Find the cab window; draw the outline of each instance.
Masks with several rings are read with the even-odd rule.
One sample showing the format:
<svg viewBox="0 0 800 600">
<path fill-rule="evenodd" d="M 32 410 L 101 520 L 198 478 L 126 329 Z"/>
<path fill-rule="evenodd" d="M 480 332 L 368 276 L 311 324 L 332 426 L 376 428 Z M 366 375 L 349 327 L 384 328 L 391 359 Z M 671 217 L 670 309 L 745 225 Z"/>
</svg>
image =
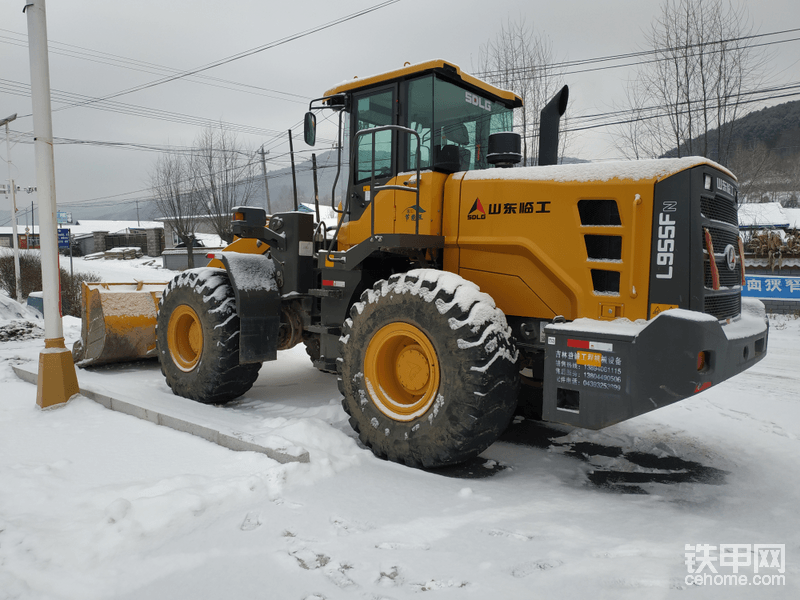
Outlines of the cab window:
<svg viewBox="0 0 800 600">
<path fill-rule="evenodd" d="M 380 131 L 373 136 L 368 134 L 358 138 L 356 152 L 356 182 L 362 182 L 372 178 L 372 155 L 374 142 L 375 162 L 375 179 L 385 179 L 391 175 L 392 163 L 393 131 Z M 355 115 L 356 125 L 356 131 L 393 124 L 393 113 L 394 103 L 392 90 L 386 90 L 357 98 Z"/>
<path fill-rule="evenodd" d="M 411 171 L 415 168 L 416 154 L 420 153 L 421 168 L 434 168 L 453 171 L 489 168 L 486 158 L 489 134 L 511 130 L 513 125 L 513 110 L 482 96 L 479 92 L 466 89 L 448 81 L 429 75 L 408 82 L 408 127 L 417 131 L 421 138 L 418 149 L 416 139 L 412 136 L 408 144 L 404 168 Z"/>
</svg>

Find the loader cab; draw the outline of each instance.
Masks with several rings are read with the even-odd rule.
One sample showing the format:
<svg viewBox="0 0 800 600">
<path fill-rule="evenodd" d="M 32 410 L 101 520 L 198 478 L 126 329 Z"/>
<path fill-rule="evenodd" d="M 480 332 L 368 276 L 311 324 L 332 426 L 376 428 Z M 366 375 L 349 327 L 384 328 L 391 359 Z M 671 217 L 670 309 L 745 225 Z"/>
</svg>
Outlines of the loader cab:
<svg viewBox="0 0 800 600">
<path fill-rule="evenodd" d="M 522 106 L 522 100 L 513 93 L 497 89 L 464 73 L 457 67 L 442 61 L 431 61 L 382 75 L 343 84 L 327 92 L 325 98 L 335 97 L 346 117 L 340 119 L 340 135 L 342 154 L 344 197 L 337 200 L 346 208 L 345 221 L 359 219 L 371 200 L 371 187 L 385 185 L 400 174 L 415 171 L 418 159 L 420 169 L 445 173 L 490 168 L 487 156 L 489 134 L 511 131 L 513 124 L 513 109 Z M 394 127 L 364 134 L 367 129 Z M 415 135 L 399 127 L 415 131 Z"/>
</svg>

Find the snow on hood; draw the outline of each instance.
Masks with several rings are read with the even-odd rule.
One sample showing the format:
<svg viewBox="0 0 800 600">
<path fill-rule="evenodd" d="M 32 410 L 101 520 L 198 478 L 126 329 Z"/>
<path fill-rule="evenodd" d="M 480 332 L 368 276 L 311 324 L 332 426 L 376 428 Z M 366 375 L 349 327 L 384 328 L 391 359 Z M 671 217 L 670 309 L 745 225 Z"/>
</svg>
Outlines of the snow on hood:
<svg viewBox="0 0 800 600">
<path fill-rule="evenodd" d="M 566 182 L 587 182 L 619 180 L 661 180 L 684 170 L 700 165 L 709 165 L 735 179 L 734 175 L 724 167 L 708 159 L 701 157 L 687 157 L 676 159 L 661 159 L 634 161 L 615 161 L 599 163 L 587 163 L 514 168 L 504 169 L 499 168 L 466 172 L 465 180 L 516 180 Z"/>
</svg>

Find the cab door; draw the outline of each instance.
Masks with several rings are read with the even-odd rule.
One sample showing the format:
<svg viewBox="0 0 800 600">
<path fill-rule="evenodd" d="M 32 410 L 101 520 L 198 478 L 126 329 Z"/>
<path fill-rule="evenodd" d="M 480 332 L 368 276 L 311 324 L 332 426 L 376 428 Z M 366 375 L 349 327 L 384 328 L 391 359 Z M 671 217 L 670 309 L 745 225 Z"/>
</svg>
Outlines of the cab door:
<svg viewBox="0 0 800 600">
<path fill-rule="evenodd" d="M 372 199 L 370 187 L 374 181 L 375 186 L 386 184 L 397 172 L 397 156 L 395 131 L 382 131 L 372 134 L 357 136 L 359 131 L 371 128 L 397 124 L 397 93 L 396 84 L 354 94 L 353 99 L 353 162 L 349 194 L 351 206 L 350 215 L 351 221 L 359 220 Z M 376 206 L 376 225 L 386 219 L 394 220 L 394 206 L 390 207 Z M 380 200 L 388 199 L 393 194 L 387 191 L 380 194 Z"/>
</svg>

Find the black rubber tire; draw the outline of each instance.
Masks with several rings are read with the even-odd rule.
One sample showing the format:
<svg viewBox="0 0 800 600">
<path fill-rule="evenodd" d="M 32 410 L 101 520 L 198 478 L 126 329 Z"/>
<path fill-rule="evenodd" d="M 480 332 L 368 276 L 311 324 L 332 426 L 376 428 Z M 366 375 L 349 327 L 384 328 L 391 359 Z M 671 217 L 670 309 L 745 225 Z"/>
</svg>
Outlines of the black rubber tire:
<svg viewBox="0 0 800 600">
<path fill-rule="evenodd" d="M 257 378 L 262 363 L 239 364 L 239 319 L 237 315 L 234 293 L 225 269 L 199 268 L 185 271 L 171 280 L 164 291 L 160 301 L 156 328 L 157 352 L 162 371 L 170 388 L 177 395 L 208 404 L 222 404 L 237 398 L 249 390 Z M 198 362 L 190 371 L 180 369 L 169 347 L 168 325 L 176 309 L 184 305 L 195 311 L 201 325 L 203 342 Z"/>
<path fill-rule="evenodd" d="M 479 293 L 476 285 L 447 272 L 446 284 L 441 272 L 432 270 L 417 270 L 377 282 L 373 288 L 364 292 L 344 323 L 340 343 L 341 357 L 338 361 L 339 387 L 344 397 L 342 405 L 350 417 L 350 423 L 363 443 L 378 457 L 416 467 L 432 468 L 463 462 L 478 455 L 491 445 L 508 426 L 516 406 L 519 377 L 516 362 L 518 354 L 504 316 L 488 295 Z M 366 382 L 365 361 L 372 338 L 386 326 L 405 322 L 425 334 L 435 352 L 438 363 L 438 388 L 435 401 L 423 414 L 406 416 L 406 420 L 396 420 L 380 409 L 375 398 L 375 383 Z"/>
</svg>

